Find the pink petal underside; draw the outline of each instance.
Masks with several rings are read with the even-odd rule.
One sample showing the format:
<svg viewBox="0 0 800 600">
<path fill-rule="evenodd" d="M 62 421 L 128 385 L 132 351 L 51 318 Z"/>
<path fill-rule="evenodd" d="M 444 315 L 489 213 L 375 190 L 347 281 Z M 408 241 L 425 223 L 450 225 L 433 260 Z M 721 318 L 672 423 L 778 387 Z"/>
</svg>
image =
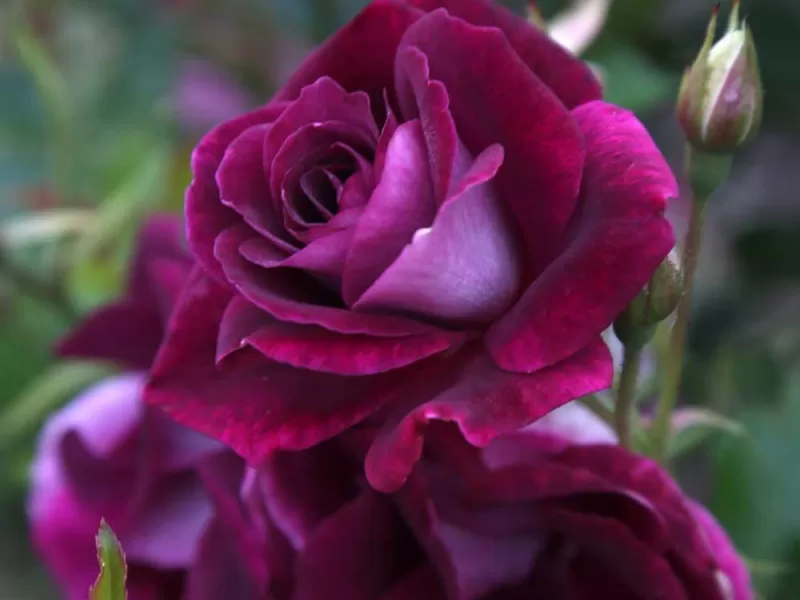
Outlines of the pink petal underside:
<svg viewBox="0 0 800 600">
<path fill-rule="evenodd" d="M 313 325 L 301 325 L 277 321 L 242 298 L 238 297 L 232 300 L 224 314 L 220 326 L 220 338 L 217 348 L 217 361 L 222 360 L 244 346 L 249 346 L 267 358 L 278 363 L 317 372 L 356 376 L 377 374 L 401 368 L 443 352 L 458 344 L 463 336 L 433 329 L 428 333 L 397 338 L 379 338 L 367 335 L 347 335 L 330 331 Z"/>
<path fill-rule="evenodd" d="M 449 98 L 447 90 L 441 81 L 430 81 L 428 59 L 419 49 L 412 47 L 406 47 L 399 53 L 395 68 L 395 77 L 398 90 L 398 98 L 402 113 L 406 120 L 419 118 L 422 127 L 429 165 L 428 169 L 431 175 L 437 206 L 444 202 L 452 185 L 462 176 L 469 164 L 456 165 L 459 152 L 459 141 L 455 124 L 449 110 Z"/>
<path fill-rule="evenodd" d="M 573 115 L 584 136 L 587 154 L 580 205 L 559 255 L 531 285 L 513 309 L 488 332 L 488 347 L 498 366 L 518 372 L 531 372 L 552 364 L 576 351 L 606 328 L 645 285 L 675 243 L 672 229 L 664 214 L 667 200 L 677 195 L 677 185 L 668 165 L 644 128 L 630 112 L 601 102 L 593 102 L 574 109 Z"/>
<path fill-rule="evenodd" d="M 328 330 L 348 334 L 366 334 L 378 337 L 398 337 L 423 333 L 432 327 L 413 320 L 395 316 L 360 314 L 336 305 L 339 299 L 308 276 L 294 269 L 263 269 L 246 260 L 240 253 L 238 245 L 223 239 L 223 243 L 217 243 L 216 250 L 225 268 L 226 277 L 245 298 L 280 321 L 292 323 L 318 325 Z"/>
<path fill-rule="evenodd" d="M 441 574 L 448 591 L 447 597 L 463 600 L 481 600 L 497 587 L 518 584 L 525 580 L 545 541 L 544 535 L 531 535 L 526 532 L 483 532 L 470 528 L 468 523 L 458 525 L 450 522 L 447 510 L 440 509 L 425 477 L 420 476 L 406 486 L 395 496 L 404 516 Z M 448 493 L 457 494 L 456 488 L 451 488 Z"/>
<path fill-rule="evenodd" d="M 501 371 L 481 349 L 473 350 L 471 357 L 464 351 L 455 364 L 442 361 L 438 372 L 422 373 L 416 382 L 410 381 L 404 391 L 404 399 L 379 432 L 366 457 L 366 473 L 371 484 L 381 491 L 392 491 L 402 485 L 422 451 L 426 426 L 432 421 L 450 421 L 457 424 L 465 438 L 473 445 L 486 446 L 495 436 L 513 432 L 571 400 L 610 386 L 613 373 L 611 359 L 603 341 L 599 339 L 582 352 L 554 367 L 531 375 L 521 375 Z"/>
<path fill-rule="evenodd" d="M 373 284 L 411 240 L 416 230 L 432 225 L 436 212 L 436 205 L 428 167 L 422 129 L 419 121 L 411 121 L 398 127 L 387 147 L 383 174 L 368 203 L 356 227 L 345 265 L 343 292 L 344 301 L 351 306 Z"/>
<path fill-rule="evenodd" d="M 407 375 L 401 370 L 395 375 L 344 377 L 295 369 L 269 361 L 253 350 L 245 349 L 229 357 L 220 368 L 215 367 L 215 356 L 220 318 L 231 299 L 230 292 L 213 282 L 200 270 L 192 275 L 172 318 L 166 338 L 153 367 L 144 395 L 146 403 L 159 407 L 177 421 L 223 442 L 250 461 L 258 463 L 276 449 L 303 449 L 334 436 L 378 410 L 391 390 Z"/>
<path fill-rule="evenodd" d="M 517 292 L 522 269 L 512 229 L 495 195 L 490 182 L 504 159 L 500 146 L 491 146 L 474 161 L 471 168 L 453 190 L 452 195 L 441 208 L 431 227 L 419 230 L 397 258 L 363 294 L 353 306 L 355 310 L 367 312 L 398 312 L 402 314 L 420 314 L 426 317 L 447 322 L 485 323 L 491 321 L 511 304 Z M 351 254 L 357 250 L 354 244 Z"/>
<path fill-rule="evenodd" d="M 218 236 L 216 244 L 218 256 L 224 261 L 230 253 L 236 261 L 244 259 L 253 265 L 266 269 L 287 268 L 295 268 L 312 274 L 335 290 L 339 289 L 341 276 L 353 232 L 349 229 L 331 231 L 327 236 L 321 237 L 288 256 L 268 240 L 257 236 L 246 224 L 240 224 L 224 231 Z"/>
<path fill-rule="evenodd" d="M 601 87 L 586 64 L 566 51 L 550 38 L 547 34 L 493 0 L 408 0 L 409 4 L 427 11 L 444 8 L 452 15 L 475 25 L 485 27 L 496 27 L 502 30 L 514 51 L 521 59 L 558 97 L 569 109 L 602 97 Z"/>
<path fill-rule="evenodd" d="M 186 226 L 189 245 L 195 257 L 205 269 L 221 282 L 225 281 L 221 268 L 213 255 L 213 245 L 218 232 L 238 222 L 240 218 L 236 213 L 221 203 L 219 189 L 216 182 L 216 174 L 226 150 L 235 139 L 250 127 L 273 122 L 284 110 L 286 103 L 274 102 L 266 106 L 226 122 L 215 128 L 202 139 L 192 154 L 192 170 L 194 178 L 186 193 L 185 206 Z"/>
<path fill-rule="evenodd" d="M 540 272 L 552 259 L 563 236 L 577 201 L 585 155 L 580 134 L 573 119 L 554 93 L 522 62 L 499 29 L 476 27 L 449 15 L 443 10 L 436 10 L 422 18 L 409 28 L 400 47 L 401 56 L 405 48 L 415 47 L 427 57 L 432 80 L 441 81 L 450 97 L 450 110 L 460 138 L 472 155 L 477 155 L 493 144 L 500 144 L 504 149 L 506 158 L 495 179 L 495 190 L 514 216 L 521 234 L 530 278 Z"/>
</svg>

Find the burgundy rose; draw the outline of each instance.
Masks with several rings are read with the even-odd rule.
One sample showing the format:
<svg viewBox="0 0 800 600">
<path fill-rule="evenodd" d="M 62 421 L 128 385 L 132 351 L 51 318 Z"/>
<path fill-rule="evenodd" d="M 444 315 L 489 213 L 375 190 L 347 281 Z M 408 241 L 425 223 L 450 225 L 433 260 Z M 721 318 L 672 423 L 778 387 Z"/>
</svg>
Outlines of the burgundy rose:
<svg viewBox="0 0 800 600">
<path fill-rule="evenodd" d="M 123 544 L 129 566 L 128 590 L 130 600 L 179 599 L 187 570 L 194 559 L 201 538 L 214 512 L 200 476 L 208 464 L 233 455 L 222 444 L 176 424 L 141 401 L 146 369 L 153 360 L 175 298 L 192 264 L 182 248 L 180 219 L 156 216 L 147 222 L 140 233 L 126 293 L 118 301 L 93 313 L 59 344 L 60 355 L 111 360 L 130 371 L 93 386 L 52 417 L 42 432 L 32 470 L 28 509 L 34 545 L 67 598 L 85 600 L 98 571 L 94 539 L 102 517 L 108 521 Z M 241 474 L 242 464 L 230 467 Z"/>
<path fill-rule="evenodd" d="M 287 600 L 345 599 L 350 600 L 503 600 L 537 598 L 552 600 L 752 600 L 746 568 L 711 515 L 688 499 L 655 463 L 633 455 L 616 445 L 613 433 L 581 407 L 570 403 L 525 431 L 497 438 L 482 451 L 470 446 L 448 425 L 432 425 L 419 465 L 401 491 L 387 497 L 372 490 L 359 470 L 357 429 L 303 452 L 276 452 L 259 471 L 249 471 L 242 502 L 222 501 L 213 546 L 224 550 L 204 555 L 189 578 L 212 599 L 227 597 L 222 590 L 236 582 L 237 598 Z"/>
<path fill-rule="evenodd" d="M 193 155 L 194 180 L 185 197 L 189 244 L 199 263 L 176 310 L 146 393 L 147 401 L 165 409 L 179 421 L 226 442 L 255 464 L 276 449 L 303 449 L 378 413 L 386 423 L 367 459 L 368 477 L 377 488 L 390 491 L 401 485 L 421 451 L 424 426 L 435 419 L 455 422 L 468 441 L 478 446 L 529 423 L 571 399 L 610 385 L 612 362 L 600 335 L 646 282 L 673 245 L 673 231 L 663 215 L 667 199 L 677 193 L 673 176 L 643 127 L 630 113 L 600 101 L 600 90 L 589 69 L 528 23 L 486 0 L 377 0 L 309 57 L 268 105 L 220 125 L 203 139 Z"/>
</svg>

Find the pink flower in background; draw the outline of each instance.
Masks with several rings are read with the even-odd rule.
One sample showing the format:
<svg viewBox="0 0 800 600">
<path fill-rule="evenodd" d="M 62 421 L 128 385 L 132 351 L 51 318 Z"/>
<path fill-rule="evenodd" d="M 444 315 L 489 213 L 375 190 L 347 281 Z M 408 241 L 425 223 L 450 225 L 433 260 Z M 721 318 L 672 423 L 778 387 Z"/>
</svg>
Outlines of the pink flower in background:
<svg viewBox="0 0 800 600">
<path fill-rule="evenodd" d="M 192 564 L 199 541 L 212 516 L 212 507 L 197 470 L 205 461 L 227 450 L 218 443 L 175 424 L 144 405 L 141 400 L 143 375 L 128 374 L 111 378 L 92 387 L 51 418 L 42 432 L 32 468 L 28 510 L 34 546 L 68 600 L 85 600 L 98 571 L 94 538 L 102 517 L 108 521 L 123 545 L 129 567 L 128 588 L 130 600 L 178 599 L 183 589 L 186 569 Z"/>
<path fill-rule="evenodd" d="M 102 518 L 107 520 L 122 542 L 129 566 L 129 600 L 173 599 L 181 597 L 186 569 L 192 564 L 199 541 L 212 517 L 212 506 L 200 474 L 208 469 L 206 465 L 223 459 L 233 461 L 233 453 L 217 442 L 177 424 L 142 402 L 145 371 L 153 360 L 178 290 L 182 287 L 191 264 L 182 246 L 180 218 L 159 216 L 149 219 L 140 231 L 125 295 L 90 315 L 58 345 L 59 354 L 66 356 L 114 361 L 129 372 L 94 385 L 49 419 L 40 437 L 32 469 L 28 508 L 33 544 L 68 599 L 85 599 L 98 571 L 94 537 Z M 243 466 L 237 458 L 230 468 L 233 476 L 240 475 Z"/>
<path fill-rule="evenodd" d="M 600 335 L 638 292 L 673 245 L 673 231 L 663 215 L 668 198 L 676 195 L 676 182 L 648 134 L 632 114 L 600 101 L 600 88 L 588 68 L 545 35 L 505 9 L 486 0 L 376 1 L 309 56 L 268 105 L 221 124 L 202 140 L 193 155 L 194 180 L 185 197 L 189 245 L 198 262 L 177 307 L 146 391 L 146 399 L 181 422 L 219 439 L 256 464 L 277 449 L 303 449 L 323 441 L 364 420 L 373 418 L 383 423 L 366 460 L 371 484 L 389 492 L 403 484 L 421 451 L 425 426 L 432 421 L 454 421 L 468 441 L 478 446 L 529 423 L 573 398 L 611 385 L 612 361 Z"/>
<path fill-rule="evenodd" d="M 552 600 L 753 600 L 746 568 L 720 527 L 706 511 L 684 496 L 662 468 L 617 446 L 614 434 L 580 405 L 570 404 L 557 410 L 524 431 L 498 438 L 481 450 L 467 445 L 452 425 L 432 425 L 419 466 L 397 494 L 377 494 L 366 481 L 359 463 L 371 431 L 358 428 L 304 452 L 276 452 L 259 469 L 248 472 L 241 499 L 219 496 L 213 541 L 191 575 L 208 600 L 227 597 L 225 589 L 236 589 L 238 599 L 311 600 L 333 599 L 352 600 L 503 600 L 537 598 Z"/>
<path fill-rule="evenodd" d="M 174 108 L 176 116 L 182 126 L 194 132 L 203 132 L 214 126 L 247 110 L 252 104 L 245 90 L 224 73 L 214 67 L 213 63 L 197 59 L 186 59 L 180 63 L 174 89 Z"/>
</svg>

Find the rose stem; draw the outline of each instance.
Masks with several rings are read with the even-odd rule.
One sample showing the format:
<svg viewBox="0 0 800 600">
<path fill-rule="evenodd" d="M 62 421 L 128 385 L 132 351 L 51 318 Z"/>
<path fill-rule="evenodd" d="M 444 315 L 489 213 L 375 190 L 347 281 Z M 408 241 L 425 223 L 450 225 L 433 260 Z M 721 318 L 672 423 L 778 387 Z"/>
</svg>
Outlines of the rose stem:
<svg viewBox="0 0 800 600">
<path fill-rule="evenodd" d="M 664 463 L 671 433 L 671 416 L 676 405 L 681 379 L 687 331 L 690 318 L 693 285 L 701 246 L 706 204 L 709 197 L 726 179 L 731 160 L 730 156 L 713 156 L 698 152 L 687 145 L 685 168 L 692 195 L 691 210 L 688 232 L 683 248 L 681 265 L 683 274 L 682 283 L 682 293 L 678 304 L 675 321 L 671 331 L 665 361 L 664 376 L 651 438 L 654 457 Z"/>
<path fill-rule="evenodd" d="M 637 344 L 624 345 L 624 356 L 617 394 L 614 414 L 615 420 L 615 426 L 621 446 L 632 449 L 633 440 L 632 435 L 632 422 L 635 411 L 635 398 L 642 353 L 641 345 Z"/>
</svg>

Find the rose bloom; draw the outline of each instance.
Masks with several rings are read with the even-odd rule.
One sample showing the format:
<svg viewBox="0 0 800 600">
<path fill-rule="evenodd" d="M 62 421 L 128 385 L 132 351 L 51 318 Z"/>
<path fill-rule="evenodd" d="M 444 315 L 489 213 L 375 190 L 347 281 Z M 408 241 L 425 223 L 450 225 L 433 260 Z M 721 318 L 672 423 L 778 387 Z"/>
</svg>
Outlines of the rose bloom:
<svg viewBox="0 0 800 600">
<path fill-rule="evenodd" d="M 304 452 L 276 452 L 257 470 L 248 470 L 240 502 L 232 498 L 221 501 L 206 551 L 190 574 L 211 599 L 229 597 L 224 590 L 234 589 L 238 599 L 307 600 L 335 599 L 350 600 L 503 600 L 539 598 L 550 600 L 753 600 L 747 569 L 720 527 L 704 509 L 685 497 L 659 465 L 617 446 L 613 432 L 581 406 L 569 403 L 521 432 L 498 437 L 482 450 L 468 445 L 451 425 L 431 425 L 422 457 L 406 484 L 394 495 L 381 495 L 366 483 L 360 459 L 370 429 L 355 429 Z"/>
<path fill-rule="evenodd" d="M 220 125 L 202 140 L 192 156 L 194 179 L 186 195 L 187 238 L 198 264 L 175 311 L 146 392 L 147 401 L 166 410 L 180 422 L 220 439 L 256 465 L 275 449 L 294 450 L 309 447 L 371 417 L 384 423 L 367 458 L 367 476 L 373 485 L 386 492 L 401 486 L 421 451 L 425 426 L 432 421 L 453 421 L 470 443 L 482 447 L 496 435 L 523 427 L 569 400 L 610 385 L 614 369 L 600 334 L 638 293 L 675 242 L 664 212 L 667 199 L 677 194 L 674 178 L 648 134 L 631 113 L 602 102 L 600 89 L 589 69 L 536 28 L 489 0 L 376 0 L 312 54 L 266 106 Z"/>
<path fill-rule="evenodd" d="M 231 460 L 232 453 L 216 441 L 180 426 L 143 403 L 144 370 L 152 361 L 172 303 L 192 264 L 180 246 L 180 220 L 157 217 L 148 222 L 141 232 L 127 292 L 120 300 L 93 313 L 59 344 L 59 354 L 113 361 L 128 371 L 95 384 L 50 418 L 40 437 L 32 468 L 28 508 L 33 544 L 67 599 L 84 600 L 99 571 L 94 540 L 102 518 L 106 519 L 122 542 L 129 566 L 127 585 L 130 600 L 171 600 L 181 597 L 185 576 L 214 511 L 203 482 L 217 470 L 212 466 L 221 460 Z M 230 468 L 241 473 L 242 465 L 234 463 Z"/>
</svg>

